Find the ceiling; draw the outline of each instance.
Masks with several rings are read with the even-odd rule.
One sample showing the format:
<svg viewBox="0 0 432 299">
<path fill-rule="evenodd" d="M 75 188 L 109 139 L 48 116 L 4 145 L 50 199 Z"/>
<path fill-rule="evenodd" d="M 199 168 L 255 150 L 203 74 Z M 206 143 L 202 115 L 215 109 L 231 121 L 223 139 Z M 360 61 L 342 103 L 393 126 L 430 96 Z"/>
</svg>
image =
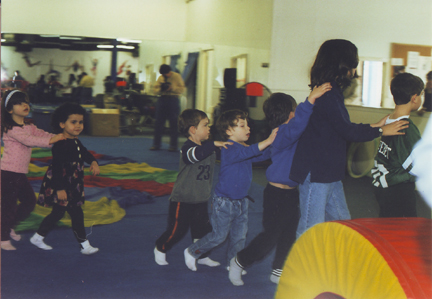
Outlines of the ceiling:
<svg viewBox="0 0 432 299">
<path fill-rule="evenodd" d="M 2 33 L 1 36 L 2 39 L 1 46 L 12 46 L 16 48 L 15 51 L 20 52 L 31 52 L 33 48 L 43 48 L 67 50 L 78 51 L 110 51 L 113 49 L 103 49 L 96 47 L 99 45 L 104 45 L 108 46 L 113 44 L 116 40 L 114 39 L 87 37 L 70 36 L 50 35 L 20 34 L 7 33 Z M 117 45 L 133 47 L 133 49 L 126 49 L 117 47 L 118 51 L 134 52 L 139 53 L 139 43 L 123 42 L 119 42 L 118 40 Z"/>
</svg>

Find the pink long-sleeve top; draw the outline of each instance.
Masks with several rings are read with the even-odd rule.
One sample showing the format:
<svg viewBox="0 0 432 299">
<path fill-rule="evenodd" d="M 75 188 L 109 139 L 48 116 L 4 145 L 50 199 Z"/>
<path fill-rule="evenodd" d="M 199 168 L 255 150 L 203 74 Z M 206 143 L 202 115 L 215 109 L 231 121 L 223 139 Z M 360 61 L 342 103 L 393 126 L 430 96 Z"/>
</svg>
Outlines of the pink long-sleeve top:
<svg viewBox="0 0 432 299">
<path fill-rule="evenodd" d="M 42 130 L 31 124 L 22 126 L 15 126 L 6 133 L 3 134 L 4 151 L 1 160 L 1 169 L 7 171 L 18 173 L 28 173 L 28 169 L 31 157 L 32 147 L 52 147 L 49 143 L 50 139 L 55 135 Z"/>
</svg>

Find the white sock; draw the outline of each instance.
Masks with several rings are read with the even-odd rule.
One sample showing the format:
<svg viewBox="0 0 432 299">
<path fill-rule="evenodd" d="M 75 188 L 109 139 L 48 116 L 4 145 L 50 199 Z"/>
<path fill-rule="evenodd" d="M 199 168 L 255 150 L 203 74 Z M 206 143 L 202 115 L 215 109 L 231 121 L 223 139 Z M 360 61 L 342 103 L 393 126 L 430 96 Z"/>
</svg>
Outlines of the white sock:
<svg viewBox="0 0 432 299">
<path fill-rule="evenodd" d="M 12 230 L 11 228 L 10 237 L 10 238 L 14 240 L 15 241 L 20 241 L 21 239 L 21 235 L 17 234 L 16 233 L 13 228 Z"/>
<path fill-rule="evenodd" d="M 215 267 L 220 265 L 220 263 L 216 261 L 214 261 L 208 257 L 200 259 L 198 259 L 197 263 L 200 264 L 205 265 L 211 267 Z"/>
<path fill-rule="evenodd" d="M 236 257 L 235 257 L 231 259 L 230 264 L 229 274 L 229 278 L 233 285 L 237 286 L 241 286 L 245 284 L 244 283 L 241 278 L 242 274 L 242 269 L 236 260 Z"/>
<path fill-rule="evenodd" d="M 155 247 L 154 251 L 155 261 L 158 265 L 168 265 L 168 262 L 166 260 L 166 254 L 161 252 Z"/>
<path fill-rule="evenodd" d="M 242 275 L 246 275 L 247 273 L 247 271 L 243 269 L 242 271 Z M 230 270 L 230 266 L 228 266 L 226 268 L 228 272 Z"/>
<path fill-rule="evenodd" d="M 188 248 L 187 247 L 184 251 L 185 264 L 190 270 L 195 271 L 197 270 L 196 265 L 196 259 L 188 252 Z"/>
<path fill-rule="evenodd" d="M 282 273 L 282 269 L 274 269 L 273 268 L 272 273 L 270 277 L 271 282 L 276 283 L 274 284 L 278 284 L 280 279 L 280 277 Z"/>
</svg>

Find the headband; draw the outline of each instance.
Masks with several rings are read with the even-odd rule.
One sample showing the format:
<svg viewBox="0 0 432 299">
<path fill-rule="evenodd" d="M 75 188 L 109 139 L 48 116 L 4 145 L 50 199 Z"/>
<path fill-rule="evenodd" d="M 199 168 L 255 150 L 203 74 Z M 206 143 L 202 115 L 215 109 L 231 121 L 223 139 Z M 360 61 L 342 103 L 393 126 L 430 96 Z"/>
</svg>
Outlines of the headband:
<svg viewBox="0 0 432 299">
<path fill-rule="evenodd" d="M 8 102 L 14 93 L 18 92 L 22 92 L 19 90 L 15 90 L 11 92 L 10 92 L 6 98 L 5 103 L 5 109 L 7 106 Z"/>
</svg>

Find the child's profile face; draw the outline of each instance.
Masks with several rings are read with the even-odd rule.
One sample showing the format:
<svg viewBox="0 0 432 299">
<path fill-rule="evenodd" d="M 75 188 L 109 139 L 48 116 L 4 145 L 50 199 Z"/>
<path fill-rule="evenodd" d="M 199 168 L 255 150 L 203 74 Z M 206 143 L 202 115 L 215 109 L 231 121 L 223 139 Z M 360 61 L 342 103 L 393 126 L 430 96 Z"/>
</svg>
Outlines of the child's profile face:
<svg viewBox="0 0 432 299">
<path fill-rule="evenodd" d="M 63 133 L 65 137 L 70 139 L 77 138 L 77 137 L 82 132 L 84 127 L 83 120 L 83 115 L 77 114 L 73 114 L 69 116 L 65 123 L 61 122 L 59 126 L 63 129 Z"/>
<path fill-rule="evenodd" d="M 209 122 L 208 118 L 202 118 L 200 122 L 196 128 L 196 132 L 195 134 L 198 140 L 199 139 L 201 141 L 207 140 L 209 138 L 210 132 Z"/>
<path fill-rule="evenodd" d="M 247 123 L 247 119 L 238 119 L 236 126 L 232 127 L 229 128 L 226 132 L 226 133 L 229 137 L 229 139 L 233 140 L 233 141 L 241 143 L 241 142 L 245 142 L 249 139 L 250 135 L 250 129 Z"/>
<path fill-rule="evenodd" d="M 12 107 L 12 110 L 8 111 L 11 114 L 20 117 L 25 117 L 29 115 L 30 109 L 29 103 L 26 101 L 24 101 L 18 104 L 14 104 Z"/>
</svg>

